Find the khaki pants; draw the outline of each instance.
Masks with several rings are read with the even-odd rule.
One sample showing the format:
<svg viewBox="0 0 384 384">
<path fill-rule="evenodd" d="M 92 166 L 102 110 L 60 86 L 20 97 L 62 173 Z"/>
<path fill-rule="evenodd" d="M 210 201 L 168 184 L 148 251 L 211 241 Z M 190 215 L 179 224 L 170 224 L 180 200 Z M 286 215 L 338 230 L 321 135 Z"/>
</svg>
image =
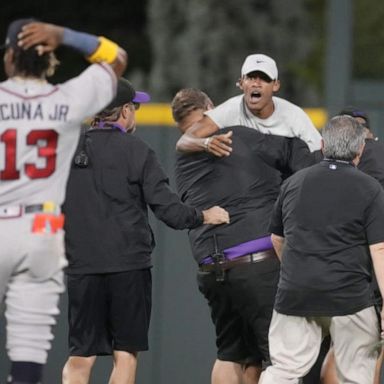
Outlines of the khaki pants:
<svg viewBox="0 0 384 384">
<path fill-rule="evenodd" d="M 298 384 L 300 379 L 307 374 L 317 358 L 323 337 L 329 333 L 334 343 L 335 358 L 338 376 L 340 384 L 373 384 L 375 365 L 379 353 L 372 352 L 372 345 L 380 340 L 378 319 L 374 307 L 370 307 L 351 315 L 330 317 L 301 317 L 284 315 L 274 311 L 269 332 L 269 341 L 272 366 L 268 367 L 261 380 L 261 384 Z"/>
</svg>

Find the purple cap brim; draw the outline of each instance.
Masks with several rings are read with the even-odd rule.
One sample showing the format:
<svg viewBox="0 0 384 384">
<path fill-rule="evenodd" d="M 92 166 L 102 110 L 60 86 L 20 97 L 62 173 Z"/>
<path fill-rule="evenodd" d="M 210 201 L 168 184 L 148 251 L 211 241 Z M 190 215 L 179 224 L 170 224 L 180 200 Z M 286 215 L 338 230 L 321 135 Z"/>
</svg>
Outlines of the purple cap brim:
<svg viewBox="0 0 384 384">
<path fill-rule="evenodd" d="M 131 101 L 138 103 L 146 103 L 150 101 L 150 95 L 145 92 L 137 91 L 136 90 L 134 99 Z"/>
</svg>

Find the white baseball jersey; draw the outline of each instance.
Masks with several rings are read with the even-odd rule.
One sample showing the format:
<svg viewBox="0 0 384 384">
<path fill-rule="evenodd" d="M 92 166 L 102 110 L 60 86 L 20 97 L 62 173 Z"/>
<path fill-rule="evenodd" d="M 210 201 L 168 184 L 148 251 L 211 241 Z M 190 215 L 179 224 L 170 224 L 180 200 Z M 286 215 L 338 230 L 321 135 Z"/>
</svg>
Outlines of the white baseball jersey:
<svg viewBox="0 0 384 384">
<path fill-rule="evenodd" d="M 273 97 L 274 111 L 272 115 L 265 119 L 261 119 L 254 115 L 249 110 L 245 104 L 243 95 L 239 95 L 228 100 L 211 110 L 204 113 L 212 119 L 219 128 L 240 125 L 246 126 L 257 130 L 262 133 L 290 137 L 297 137 L 306 142 L 311 151 L 320 149 L 321 145 L 321 136 L 306 113 L 298 106 L 286 100 L 277 97 Z"/>
<path fill-rule="evenodd" d="M 70 167 L 70 163 L 77 145 L 82 119 L 93 115 L 105 107 L 115 95 L 117 78 L 108 64 L 95 64 L 90 66 L 78 76 L 60 85 L 53 85 L 41 80 L 14 77 L 0 84 L 0 206 L 9 206 L 21 204 L 40 204 L 46 201 L 52 201 L 59 205 L 63 204 L 66 184 Z"/>
</svg>

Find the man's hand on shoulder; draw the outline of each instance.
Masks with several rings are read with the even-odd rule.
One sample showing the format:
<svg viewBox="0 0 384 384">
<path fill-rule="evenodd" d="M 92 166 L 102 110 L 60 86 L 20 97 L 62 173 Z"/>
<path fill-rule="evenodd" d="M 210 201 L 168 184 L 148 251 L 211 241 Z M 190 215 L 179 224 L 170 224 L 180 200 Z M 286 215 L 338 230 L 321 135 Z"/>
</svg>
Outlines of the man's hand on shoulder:
<svg viewBox="0 0 384 384">
<path fill-rule="evenodd" d="M 204 146 L 206 151 L 218 157 L 225 157 L 230 155 L 232 151 L 232 146 L 231 148 L 233 131 L 230 131 L 224 134 L 214 135 L 205 139 L 204 140 Z"/>
<path fill-rule="evenodd" d="M 204 116 L 202 119 L 196 122 L 181 136 L 176 145 L 176 150 L 182 152 L 198 152 L 205 151 L 219 157 L 229 156 L 232 150 L 231 146 L 232 142 L 231 138 L 233 133 L 230 131 L 224 134 L 214 134 L 219 131 L 219 127 L 208 116 Z"/>
</svg>

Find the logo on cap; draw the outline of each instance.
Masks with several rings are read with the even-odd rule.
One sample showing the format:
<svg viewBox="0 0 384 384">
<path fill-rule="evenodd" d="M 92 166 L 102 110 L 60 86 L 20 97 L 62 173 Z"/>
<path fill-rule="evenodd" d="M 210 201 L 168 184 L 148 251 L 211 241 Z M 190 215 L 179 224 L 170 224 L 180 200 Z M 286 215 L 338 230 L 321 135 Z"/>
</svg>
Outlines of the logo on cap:
<svg viewBox="0 0 384 384">
<path fill-rule="evenodd" d="M 259 71 L 264 73 L 273 80 L 276 80 L 278 77 L 278 70 L 275 61 L 270 57 L 263 54 L 253 54 L 246 57 L 241 70 L 241 76 L 244 76 L 252 72 Z"/>
</svg>

